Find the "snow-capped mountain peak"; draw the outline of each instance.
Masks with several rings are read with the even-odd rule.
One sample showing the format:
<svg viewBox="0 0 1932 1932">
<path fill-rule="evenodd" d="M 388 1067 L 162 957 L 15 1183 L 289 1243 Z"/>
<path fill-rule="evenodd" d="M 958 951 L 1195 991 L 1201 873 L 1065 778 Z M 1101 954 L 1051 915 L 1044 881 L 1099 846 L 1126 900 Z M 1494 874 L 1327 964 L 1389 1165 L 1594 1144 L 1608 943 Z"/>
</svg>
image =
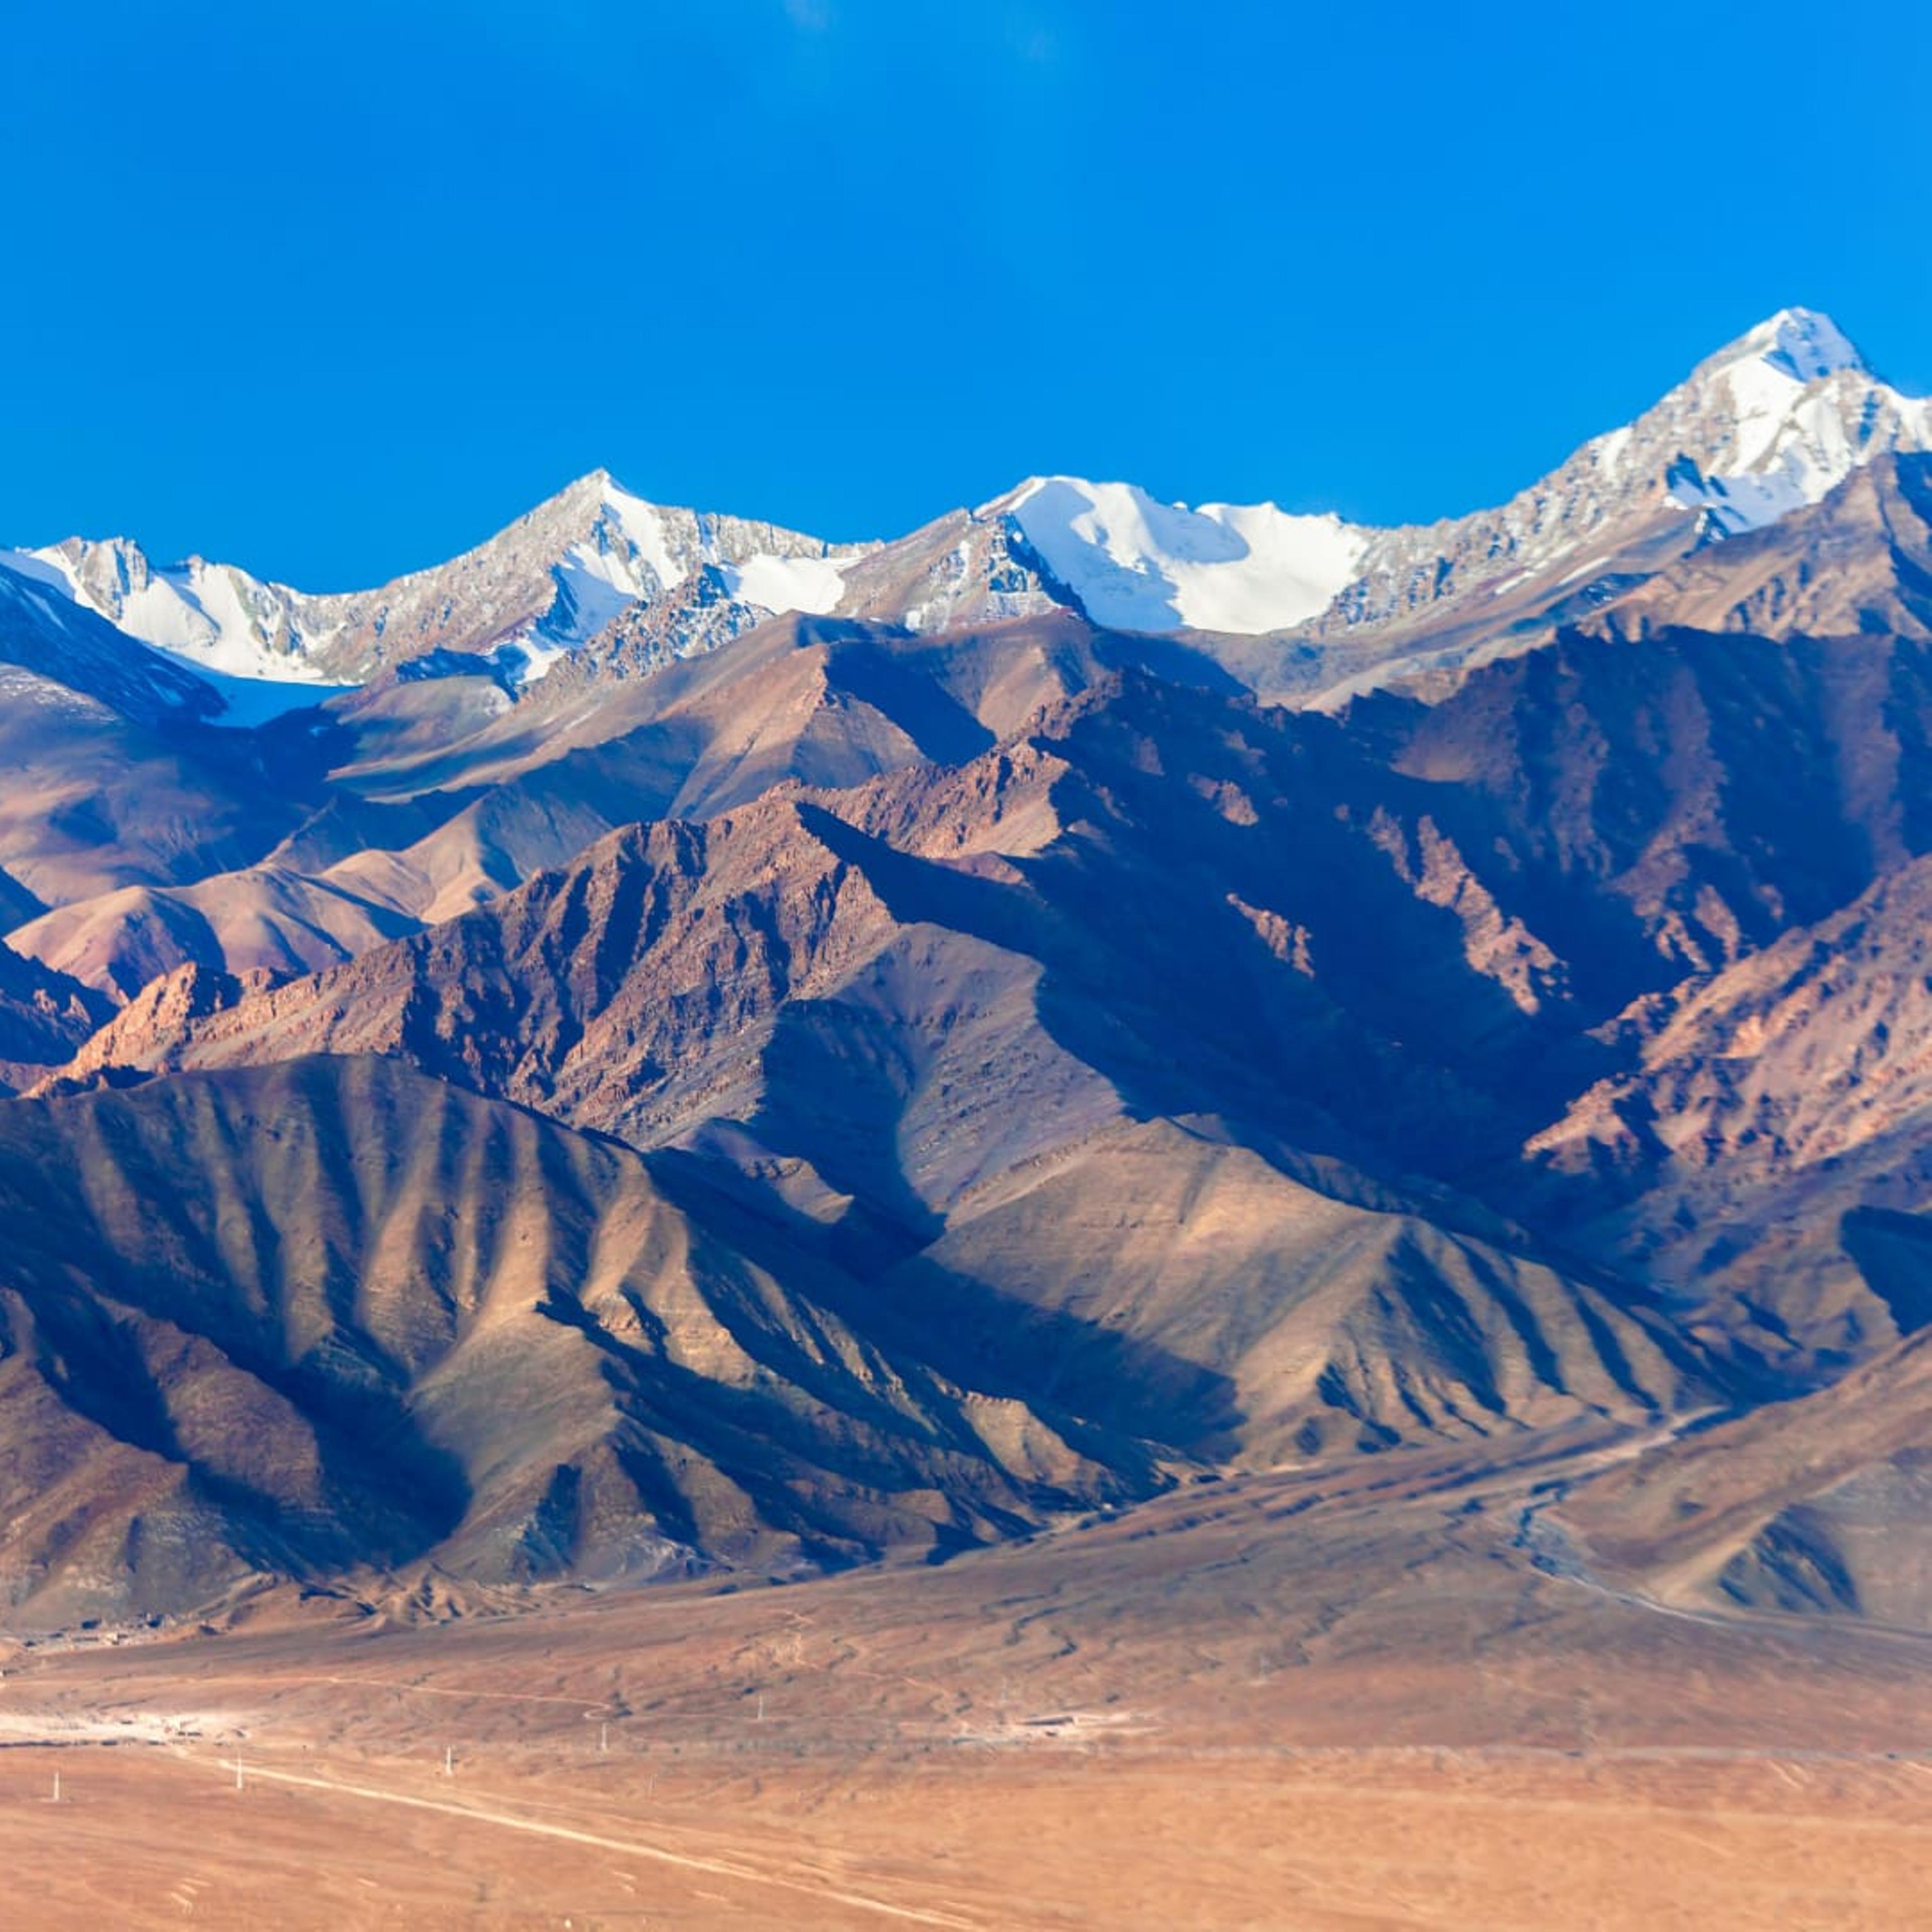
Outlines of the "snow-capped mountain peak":
<svg viewBox="0 0 1932 1932">
<path fill-rule="evenodd" d="M 1874 457 L 1932 449 L 1932 403 L 1905 396 L 1874 375 L 1850 338 L 1822 313 L 1784 308 L 1726 345 L 1633 422 L 1594 438 L 1507 502 L 1430 525 L 1375 529 L 1262 504 L 1165 502 L 1135 484 L 1037 476 L 976 509 L 959 508 L 890 543 L 838 544 L 770 524 L 652 503 L 601 470 L 579 478 L 464 556 L 367 592 L 314 596 L 200 558 L 160 568 L 123 538 L 0 554 L 10 567 L 203 670 L 274 679 L 361 682 L 390 667 L 478 668 L 507 685 L 540 678 L 568 658 L 590 678 L 636 672 L 710 649 L 772 615 L 842 614 L 925 631 L 1024 617 L 1071 605 L 1100 626 L 1125 631 L 1297 638 L 1281 665 L 1316 677 L 1330 650 L 1349 654 L 1349 679 L 1415 664 L 1442 654 L 1506 648 L 1604 604 L 1700 545 L 1762 526 L 1815 503 Z"/>
<path fill-rule="evenodd" d="M 1702 374 L 1751 362 L 1761 362 L 1774 373 L 1803 386 L 1844 370 L 1855 370 L 1868 376 L 1873 373 L 1858 348 L 1829 316 L 1798 306 L 1780 310 L 1755 326 L 1702 365 Z"/>
<path fill-rule="evenodd" d="M 606 472 L 598 471 L 584 481 L 598 487 L 599 507 L 585 537 L 571 545 L 554 571 L 560 591 L 558 602 L 537 627 L 545 638 L 573 647 L 587 642 L 631 604 L 651 602 L 683 586 L 696 571 L 710 565 L 720 572 L 728 590 L 758 610 L 822 615 L 836 607 L 843 589 L 843 556 L 862 547 L 835 548 L 818 540 L 724 518 L 662 509 L 627 490 Z"/>
<path fill-rule="evenodd" d="M 315 595 L 256 578 L 236 566 L 194 559 L 158 568 L 129 539 L 72 539 L 34 551 L 0 552 L 0 562 L 50 584 L 132 636 L 211 672 L 284 682 L 360 682 L 383 668 L 442 652 L 482 656 L 526 682 L 583 647 L 622 616 L 664 604 L 701 572 L 708 572 L 704 637 L 682 639 L 668 619 L 655 646 L 661 655 L 681 655 L 787 609 L 816 615 L 837 604 L 848 564 L 869 547 L 836 544 L 769 524 L 653 505 L 601 470 L 580 478 L 471 552 L 370 591 Z"/>
<path fill-rule="evenodd" d="M 578 652 L 615 623 L 648 614 L 700 576 L 706 576 L 702 644 L 707 645 L 766 616 L 789 611 L 815 616 L 836 608 L 843 595 L 845 566 L 868 546 L 838 546 L 766 524 L 659 506 L 638 496 L 601 469 L 573 485 L 558 502 L 581 494 L 592 498 L 588 526 L 550 568 L 556 593 L 547 610 L 506 640 L 520 648 L 526 660 L 525 680 L 544 675 L 561 657 Z M 666 655 L 682 655 L 674 624 L 660 642 Z M 686 642 L 700 648 L 696 633 Z"/>
<path fill-rule="evenodd" d="M 556 593 L 549 608 L 536 617 L 522 639 L 530 672 L 538 675 L 558 658 L 582 646 L 632 604 L 654 599 L 676 588 L 687 575 L 686 563 L 676 553 L 658 508 L 622 488 L 607 472 L 599 470 L 584 478 L 564 494 L 596 493 L 588 526 L 550 568 Z"/>
<path fill-rule="evenodd" d="M 1687 434 L 1666 473 L 1671 502 L 1703 512 L 1709 534 L 1722 537 L 1762 526 L 1822 498 L 1853 469 L 1883 450 L 1923 448 L 1932 442 L 1932 405 L 1904 396 L 1876 378 L 1855 345 L 1828 316 L 1803 308 L 1787 308 L 1768 318 L 1702 364 L 1662 407 L 1678 402 Z"/>
</svg>

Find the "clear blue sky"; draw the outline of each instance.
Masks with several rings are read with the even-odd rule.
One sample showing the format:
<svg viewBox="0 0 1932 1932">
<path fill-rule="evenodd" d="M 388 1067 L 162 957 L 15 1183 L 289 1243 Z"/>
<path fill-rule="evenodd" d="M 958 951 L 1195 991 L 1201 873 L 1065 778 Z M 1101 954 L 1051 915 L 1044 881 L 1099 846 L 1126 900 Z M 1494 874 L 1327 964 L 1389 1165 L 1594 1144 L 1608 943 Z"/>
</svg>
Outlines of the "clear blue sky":
<svg viewBox="0 0 1932 1932">
<path fill-rule="evenodd" d="M 0 542 L 126 531 L 165 558 L 196 549 L 319 590 L 374 582 L 474 542 L 573 476 L 601 464 L 656 498 L 769 517 L 835 537 L 892 533 L 1041 470 L 1130 478 L 1179 500 L 1276 500 L 1378 521 L 1430 518 L 1502 499 L 1589 434 L 1634 414 L 1707 352 L 1787 302 L 1828 309 L 1895 381 L 1932 388 L 1932 256 L 1926 247 L 1932 7 L 1876 0 L 1844 16 L 1816 6 L 1268 4 L 1267 0 L 685 0 L 70 5 L 28 0 L 7 25 L 0 148 L 8 272 L 0 292 Z"/>
</svg>

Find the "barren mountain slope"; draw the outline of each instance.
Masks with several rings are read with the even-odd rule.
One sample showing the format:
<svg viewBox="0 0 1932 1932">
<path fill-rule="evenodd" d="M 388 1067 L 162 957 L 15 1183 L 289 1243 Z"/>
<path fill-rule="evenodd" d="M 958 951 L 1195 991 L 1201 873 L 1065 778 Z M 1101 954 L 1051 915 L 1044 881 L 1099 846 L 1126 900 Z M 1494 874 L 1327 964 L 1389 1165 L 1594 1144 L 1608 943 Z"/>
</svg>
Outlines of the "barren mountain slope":
<svg viewBox="0 0 1932 1932">
<path fill-rule="evenodd" d="M 0 666 L 0 867 L 42 907 L 57 906 L 127 887 L 185 883 L 254 862 L 312 810 L 321 777 L 302 743 L 287 737 L 138 723 L 65 686 L 24 670 Z"/>
<path fill-rule="evenodd" d="M 129 886 L 64 905 L 14 928 L 8 940 L 16 950 L 119 1001 L 130 999 L 156 979 L 190 963 L 222 972 L 286 978 L 319 969 L 418 928 L 422 922 L 380 901 L 342 890 L 326 878 L 310 878 L 265 863 L 213 875 L 194 884 L 170 887 Z"/>
<path fill-rule="evenodd" d="M 0 1110 L 0 1209 L 10 1234 L 0 1266 L 0 1466 L 6 1470 L 0 1574 L 15 1618 L 190 1606 L 254 1568 L 309 1575 L 424 1563 L 478 1579 L 644 1576 L 715 1560 L 778 1566 L 857 1556 L 898 1541 L 956 1543 L 1158 1479 L 1135 1444 L 1114 1441 L 1103 1466 L 1011 1399 L 964 1391 L 853 1328 L 811 1292 L 836 1275 L 766 1237 L 766 1266 L 747 1258 L 728 1204 L 706 1196 L 700 1218 L 669 1204 L 635 1155 L 380 1061 L 310 1060 Z"/>
<path fill-rule="evenodd" d="M 614 833 L 578 862 L 473 914 L 317 976 L 223 1007 L 184 979 L 132 1006 L 74 1070 L 141 1064 L 243 1065 L 312 1051 L 380 1052 L 648 1146 L 682 1143 L 711 1174 L 868 1277 L 908 1352 L 1113 1416 L 1107 1352 L 1083 1357 L 1082 1329 L 1024 1263 L 1025 1232 L 1069 1186 L 1093 1201 L 1213 1191 L 1241 1205 L 1225 1280 L 1268 1283 L 1246 1314 L 1186 1312 L 1186 1270 L 1161 1274 L 1157 1241 L 1109 1210 L 1083 1238 L 1084 1264 L 1114 1296 L 1118 1334 L 1180 1364 L 1169 1421 L 1179 1445 L 1270 1456 L 1430 1431 L 1508 1429 L 1578 1412 L 1649 1412 L 1708 1397 L 1712 1373 L 1641 1294 L 1568 1280 L 1492 1215 L 1398 1178 L 1442 1152 L 1445 1120 L 1468 1144 L 1513 1145 L 1508 1068 L 1546 1040 L 1537 988 L 1551 961 L 1497 915 L 1448 847 L 1383 812 L 1336 812 L 1376 781 L 1334 724 L 1135 680 L 1072 706 L 1048 737 L 991 752 L 951 772 L 909 769 L 843 794 L 774 795 L 704 826 L 674 823 Z M 950 1356 L 988 1292 L 1054 1334 L 1052 1346 Z M 1233 1144 L 1134 1120 L 1206 1112 L 1230 1118 Z M 1278 1165 L 1296 1145 L 1340 1157 L 1298 1172 Z M 1416 839 L 1428 850 L 1426 892 L 1408 870 Z M 1430 1016 L 1426 1061 L 1402 1044 Z M 890 1270 L 944 1233 L 918 1265 Z"/>
<path fill-rule="evenodd" d="M 1871 1208 L 1894 1216 L 1918 1213 L 1932 1200 L 1932 1088 L 1926 1072 L 1932 1031 L 1927 952 L 1932 922 L 1932 860 L 1920 858 L 1889 874 L 1841 912 L 1786 933 L 1763 950 L 1650 1005 L 1633 1028 L 1641 1040 L 1631 1068 L 1598 1082 L 1531 1142 L 1529 1153 L 1551 1181 L 1548 1213 L 1575 1215 L 1574 1238 L 1664 1281 L 1740 1297 L 1772 1308 L 1812 1347 L 1845 1355 L 1893 1329 L 1867 1290 L 1890 1300 L 1886 1250 L 1870 1249 Z"/>
<path fill-rule="evenodd" d="M 949 770 L 913 766 L 842 793 L 775 794 L 711 822 L 622 832 L 498 903 L 202 1023 L 190 1053 L 230 1063 L 315 1048 L 388 1052 L 647 1144 L 679 1136 L 713 1114 L 746 1118 L 770 1080 L 767 1042 L 808 1049 L 822 1006 L 920 931 L 992 947 L 1024 977 L 1046 1034 L 1147 1113 L 1223 1112 L 1266 1122 L 1289 1141 L 1466 1180 L 1514 1150 L 1630 1051 L 1610 1023 L 1637 1002 L 1766 944 L 1794 919 L 1826 916 L 1928 840 L 1928 670 L 1923 648 L 1877 640 L 1828 647 L 1682 636 L 1633 644 L 1574 638 L 1534 659 L 1494 667 L 1438 707 L 1382 698 L 1334 722 L 1135 677 L 1088 695 L 1034 736 Z M 944 1016 L 872 1002 L 863 1026 L 882 1064 L 941 1031 Z M 88 1064 L 167 1064 L 180 1043 L 128 1028 L 100 1042 Z M 806 1104 L 820 1121 L 838 1117 L 837 1099 Z"/>
<path fill-rule="evenodd" d="M 1879 459 L 1854 470 L 1821 502 L 1750 532 L 1700 548 L 1617 602 L 1604 624 L 1625 632 L 1663 624 L 1772 636 L 1846 637 L 1863 633 L 1889 633 L 1922 640 L 1932 634 L 1932 455 L 1902 455 Z"/>
<path fill-rule="evenodd" d="M 69 1078 L 122 1082 L 150 1069 L 209 1069 L 216 1093 L 320 1053 L 386 1055 L 434 1077 L 456 1139 L 590 1129 L 658 1150 L 652 1187 L 738 1258 L 958 1413 L 980 1390 L 1007 1418 L 937 1475 L 902 1444 L 873 1449 L 877 1485 L 943 1491 L 944 1516 L 785 1518 L 734 1448 L 698 1444 L 728 1475 L 700 1548 L 841 1554 L 907 1536 L 976 1534 L 1060 1497 L 1152 1480 L 1150 1451 L 1272 1462 L 1436 1436 L 1489 1438 L 1586 1418 L 1649 1418 L 1747 1396 L 1788 1312 L 1741 1289 L 1688 1340 L 1682 1309 L 1642 1284 L 1652 1251 L 1592 1221 L 1621 1197 L 1523 1174 L 1522 1144 L 1600 1084 L 1640 1075 L 1672 1012 L 1777 962 L 1796 920 L 1833 920 L 1862 892 L 1904 896 L 1929 838 L 1928 649 L 1909 640 L 1567 636 L 1536 657 L 1489 667 L 1437 706 L 1384 695 L 1320 716 L 1107 665 L 1087 628 L 1058 619 L 957 640 L 782 626 L 669 679 L 722 734 L 730 692 L 764 693 L 734 753 L 641 752 L 726 800 L 736 770 L 758 794 L 710 815 L 626 826 L 475 910 L 282 986 L 244 988 L 210 962 L 151 984 L 74 1060 Z M 370 836 L 481 854 L 530 833 L 550 776 L 616 754 L 602 743 L 485 792 L 344 803 L 290 842 L 327 877 L 370 868 Z M 490 1570 L 502 1551 L 476 1526 L 536 1521 L 549 1490 L 491 1490 L 466 1460 L 460 1509 L 368 1534 L 397 1555 Z M 1839 1356 L 1891 1338 L 1912 1244 L 1888 1222 L 1830 1304 Z M 547 1169 L 490 1154 L 453 1196 L 576 1220 Z M 662 1504 L 629 1464 L 544 1442 L 545 1465 L 662 1525 Z M 1910 966 L 1828 942 L 1900 1033 L 1909 1032 Z M 178 1109 L 183 1078 L 40 1106 Z M 293 1468 L 326 1460 L 301 1442 L 336 1425 L 332 1393 L 276 1451 Z M 234 1529 L 234 1564 L 328 1564 Z M 836 748 L 836 789 L 768 781 Z M 864 1403 L 841 1382 L 812 1426 L 838 1433 Z M 592 787 L 544 800 L 560 838 Z M 678 1441 L 724 1422 L 708 1385 Z M 616 1362 L 602 1312 L 581 1360 Z M 1703 1268 L 1661 1276 L 1689 1291 L 1727 1285 Z M 1754 1144 L 1743 1136 L 1723 1173 L 1750 1179 Z M 1797 1374 L 1825 1360 L 1813 1339 L 1788 1351 Z M 86 1150 L 56 1156 L 83 1175 L 104 1166 Z M 1802 1053 L 1791 1081 L 1827 1097 Z M 614 806 L 627 774 L 596 768 Z"/>
<path fill-rule="evenodd" d="M 1677 1601 L 1864 1618 L 1919 1632 L 1932 1629 L 1932 1335 L 1920 1331 L 1828 1387 L 1670 1444 L 1580 1490 L 1560 1507 L 1595 1558 Z M 1913 1227 L 1904 1237 L 1915 1246 L 1920 1321 L 1931 1315 L 1926 1233 Z"/>
<path fill-rule="evenodd" d="M 1433 1437 L 1486 1438 L 1593 1416 L 1642 1419 L 1720 1399 L 1724 1381 L 1663 1309 L 1625 1283 L 1588 1282 L 1508 1244 L 1453 1232 L 1427 1218 L 1446 1204 L 1372 1186 L 1336 1163 L 1288 1160 L 1301 1178 L 1228 1139 L 1216 1123 L 1155 1121 L 1115 1128 L 1011 1174 L 959 1204 L 939 1239 L 885 1277 L 884 1292 L 921 1309 L 941 1304 L 955 1280 L 991 1288 L 1023 1316 L 975 1336 L 958 1372 L 977 1360 L 1047 1364 L 1043 1390 L 1078 1412 L 1107 1420 L 1124 1402 L 1119 1338 L 1153 1345 L 1166 1386 L 1134 1389 L 1130 1412 L 1156 1399 L 1174 1417 L 1174 1440 L 1263 1466 L 1342 1448 L 1375 1450 Z"/>
<path fill-rule="evenodd" d="M 510 702 L 500 692 L 481 720 L 460 716 L 457 728 L 419 751 L 397 750 L 380 726 L 370 742 L 364 713 L 414 686 L 386 682 L 329 706 L 345 742 L 335 776 L 349 790 L 394 799 L 462 784 L 498 784 L 602 748 L 652 748 L 652 788 L 665 784 L 655 810 L 686 812 L 723 793 L 742 802 L 782 777 L 809 776 L 796 760 L 813 755 L 854 767 L 874 754 L 864 734 L 886 729 L 928 757 L 959 758 L 961 745 L 1010 734 L 1045 704 L 1084 690 L 1111 672 L 1135 668 L 1183 683 L 1234 692 L 1240 686 L 1210 654 L 1180 641 L 1111 633 L 1057 608 L 1027 617 L 974 623 L 929 634 L 885 622 L 800 615 L 776 617 L 698 657 L 621 675 L 586 658 L 563 667 Z M 820 774 L 812 782 L 851 782 Z"/>
<path fill-rule="evenodd" d="M 699 661 L 574 698 L 550 681 L 479 734 L 439 743 L 434 754 L 348 766 L 339 782 L 380 788 L 380 799 L 342 790 L 261 865 L 154 891 L 107 892 L 13 929 L 16 946 L 120 1000 L 184 963 L 232 974 L 309 972 L 502 895 L 544 868 L 562 866 L 617 826 L 669 814 L 709 818 L 788 781 L 849 787 L 891 769 L 964 760 L 1061 697 L 1090 688 L 1121 663 L 1154 665 L 1185 681 L 1233 687 L 1210 662 L 1161 640 L 1120 640 L 1061 612 L 1040 620 L 929 638 L 815 618 L 777 621 Z M 358 695 L 347 710 L 364 718 L 372 700 Z M 345 712 L 332 709 L 329 744 Z"/>
<path fill-rule="evenodd" d="M 108 1018 L 108 1002 L 73 980 L 52 971 L 0 942 L 0 1094 L 28 1082 L 50 1067 L 69 1060 L 75 1052 Z"/>
<path fill-rule="evenodd" d="M 702 658 L 614 685 L 572 686 L 558 676 L 485 723 L 400 757 L 385 734 L 366 735 L 370 717 L 391 718 L 383 693 L 358 694 L 311 735 L 338 761 L 337 790 L 317 814 L 315 832 L 299 828 L 262 864 L 151 891 L 106 892 L 14 931 L 19 948 L 118 998 L 188 962 L 230 973 L 310 971 L 499 896 L 543 868 L 563 865 L 616 826 L 671 814 L 702 818 L 743 804 L 788 779 L 837 788 L 907 766 L 968 759 L 1052 702 L 1088 688 L 1122 664 L 1149 665 L 1189 682 L 1234 688 L 1213 662 L 1163 640 L 1114 638 L 1062 612 L 1043 619 L 928 639 L 842 620 L 786 619 Z"/>
</svg>

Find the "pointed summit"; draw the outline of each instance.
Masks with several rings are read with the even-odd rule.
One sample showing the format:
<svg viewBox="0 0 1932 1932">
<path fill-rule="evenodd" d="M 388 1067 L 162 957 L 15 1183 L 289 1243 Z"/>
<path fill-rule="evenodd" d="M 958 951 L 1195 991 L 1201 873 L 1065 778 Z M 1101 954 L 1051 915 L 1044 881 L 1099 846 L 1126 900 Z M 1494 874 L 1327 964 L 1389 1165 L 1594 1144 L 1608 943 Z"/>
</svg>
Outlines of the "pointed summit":
<svg viewBox="0 0 1932 1932">
<path fill-rule="evenodd" d="M 1713 376 L 1743 364 L 1757 364 L 1789 380 L 1804 386 L 1845 370 L 1870 376 L 1874 373 L 1856 345 L 1827 314 L 1801 307 L 1781 308 L 1701 364 L 1693 378 Z"/>
<path fill-rule="evenodd" d="M 1781 310 L 1760 328 L 1770 333 L 1772 344 L 1764 359 L 1802 382 L 1808 382 L 1845 369 L 1874 374 L 1856 346 L 1827 314 L 1800 308 Z"/>
<path fill-rule="evenodd" d="M 1850 338 L 1828 316 L 1799 307 L 1780 310 L 1699 366 L 1688 381 L 1634 426 L 1641 441 L 1668 438 L 1678 445 L 1664 473 L 1673 504 L 1700 512 L 1705 537 L 1731 536 L 1762 526 L 1822 498 L 1852 471 L 1879 454 L 1925 448 L 1932 440 L 1932 409 L 1892 389 L 1874 374 Z"/>
</svg>

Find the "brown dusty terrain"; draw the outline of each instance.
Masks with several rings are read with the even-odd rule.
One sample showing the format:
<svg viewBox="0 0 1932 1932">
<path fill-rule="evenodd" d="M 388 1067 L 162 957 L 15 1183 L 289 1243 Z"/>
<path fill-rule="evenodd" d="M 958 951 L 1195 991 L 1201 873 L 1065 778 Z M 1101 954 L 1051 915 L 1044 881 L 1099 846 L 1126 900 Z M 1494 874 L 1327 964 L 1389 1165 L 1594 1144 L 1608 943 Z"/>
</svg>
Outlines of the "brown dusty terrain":
<svg viewBox="0 0 1932 1932">
<path fill-rule="evenodd" d="M 80 1634 L 14 1652 L 0 1691 L 0 1856 L 9 1925 L 1252 1927 L 1882 1927 L 1925 1923 L 1922 1874 L 1932 1852 L 1932 1644 L 1844 1622 L 1721 1616 L 1658 1606 L 1575 1576 L 1543 1516 L 1550 1485 L 1624 1455 L 1633 1444 L 1574 1436 L 1485 1468 L 1471 1450 L 1364 1460 L 1346 1470 L 1203 1484 L 1118 1516 L 935 1568 L 908 1565 L 724 1594 L 693 1586 L 556 1598 L 526 1612 L 420 1624 L 323 1598 L 245 1605 L 218 1634 L 110 1644 Z"/>
</svg>

